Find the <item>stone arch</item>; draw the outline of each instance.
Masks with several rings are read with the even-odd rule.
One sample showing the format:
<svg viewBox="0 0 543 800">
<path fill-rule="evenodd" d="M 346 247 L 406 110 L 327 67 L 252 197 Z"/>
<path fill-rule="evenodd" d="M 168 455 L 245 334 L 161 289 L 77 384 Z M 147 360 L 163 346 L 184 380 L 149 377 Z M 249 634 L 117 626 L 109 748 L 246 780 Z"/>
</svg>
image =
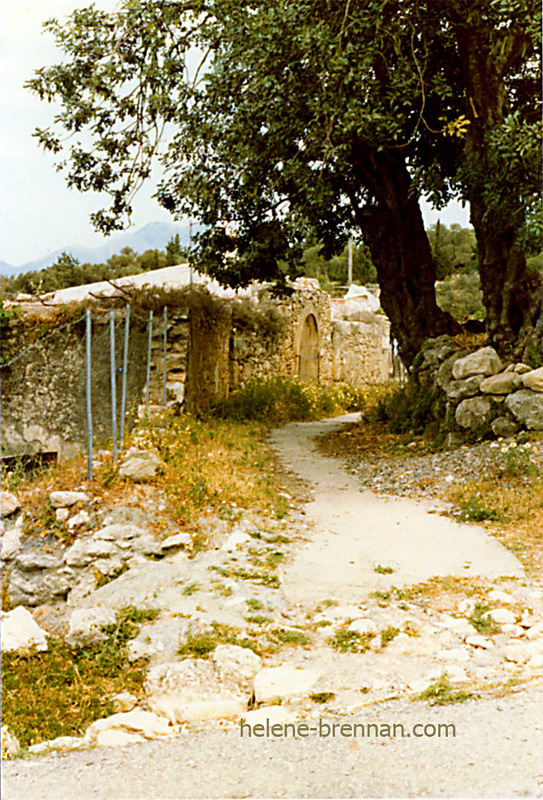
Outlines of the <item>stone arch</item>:
<svg viewBox="0 0 543 800">
<path fill-rule="evenodd" d="M 304 382 L 319 381 L 320 341 L 317 313 L 312 309 L 305 312 L 300 323 L 296 339 L 297 369 L 299 379 Z"/>
</svg>

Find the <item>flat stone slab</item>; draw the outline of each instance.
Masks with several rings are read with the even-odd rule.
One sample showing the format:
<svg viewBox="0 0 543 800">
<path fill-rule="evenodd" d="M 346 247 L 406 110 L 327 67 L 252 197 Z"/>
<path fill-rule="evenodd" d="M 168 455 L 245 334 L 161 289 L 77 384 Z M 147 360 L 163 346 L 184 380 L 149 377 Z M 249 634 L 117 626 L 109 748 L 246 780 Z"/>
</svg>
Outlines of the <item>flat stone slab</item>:
<svg viewBox="0 0 543 800">
<path fill-rule="evenodd" d="M 311 485 L 315 499 L 306 506 L 306 513 L 316 522 L 316 530 L 310 542 L 300 549 L 290 565 L 285 565 L 282 580 L 282 590 L 291 602 L 309 602 L 328 597 L 350 602 L 360 602 L 372 591 L 421 582 L 435 576 L 483 577 L 491 579 L 501 576 L 520 576 L 524 574 L 520 562 L 495 539 L 478 526 L 458 523 L 448 518 L 430 513 L 436 505 L 410 499 L 381 497 L 360 489 L 357 480 L 342 469 L 337 460 L 323 456 L 317 451 L 314 438 L 358 419 L 358 413 L 318 422 L 289 424 L 272 432 L 272 445 L 287 466 Z M 391 566 L 394 571 L 385 575 L 374 572 L 375 565 Z"/>
</svg>

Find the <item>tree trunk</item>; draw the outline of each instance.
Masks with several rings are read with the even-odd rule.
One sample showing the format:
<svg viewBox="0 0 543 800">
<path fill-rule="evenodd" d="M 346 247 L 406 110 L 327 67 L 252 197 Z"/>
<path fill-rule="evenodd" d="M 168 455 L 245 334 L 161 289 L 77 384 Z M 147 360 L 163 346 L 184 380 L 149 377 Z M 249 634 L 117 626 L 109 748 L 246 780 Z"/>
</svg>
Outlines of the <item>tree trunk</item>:
<svg viewBox="0 0 543 800">
<path fill-rule="evenodd" d="M 531 338 L 542 313 L 541 279 L 527 270 L 523 241 L 525 226 L 525 208 L 523 200 L 513 187 L 507 185 L 507 153 L 501 153 L 491 140 L 491 131 L 499 129 L 509 112 L 505 77 L 515 53 L 524 41 L 521 33 L 501 58 L 484 21 L 480 25 L 468 24 L 462 19 L 455 26 L 461 64 L 466 90 L 466 113 L 470 121 L 466 137 L 465 159 L 467 168 L 465 172 L 466 193 L 470 203 L 471 219 L 478 243 L 478 264 L 486 316 L 486 328 L 492 343 L 503 356 L 520 356 Z"/>
<path fill-rule="evenodd" d="M 226 399 L 229 391 L 229 345 L 232 327 L 231 308 L 227 305 L 220 307 L 211 301 L 200 305 L 194 305 L 189 311 L 189 328 L 190 332 L 185 399 L 185 410 L 189 413 L 196 414 L 205 412 L 214 405 Z"/>
<path fill-rule="evenodd" d="M 393 334 L 398 342 L 400 354 L 404 363 L 409 366 L 419 351 L 425 339 L 445 334 L 455 334 L 461 332 L 461 326 L 437 305 L 435 292 L 436 266 L 425 229 L 418 200 L 410 191 L 411 181 L 403 156 L 399 154 L 372 152 L 364 165 L 365 183 L 371 182 L 375 202 L 362 207 L 356 206 L 354 210 L 377 271 L 381 294 L 381 304 L 390 320 Z"/>
</svg>

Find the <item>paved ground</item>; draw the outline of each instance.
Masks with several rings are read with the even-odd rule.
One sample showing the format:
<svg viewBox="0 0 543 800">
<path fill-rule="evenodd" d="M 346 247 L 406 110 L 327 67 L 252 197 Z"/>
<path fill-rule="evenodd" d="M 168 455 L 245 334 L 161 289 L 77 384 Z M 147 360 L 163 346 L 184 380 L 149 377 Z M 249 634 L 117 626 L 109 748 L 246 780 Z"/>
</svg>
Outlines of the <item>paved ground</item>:
<svg viewBox="0 0 543 800">
<path fill-rule="evenodd" d="M 339 467 L 338 461 L 321 455 L 314 446 L 313 437 L 335 429 L 344 422 L 352 421 L 358 417 L 352 414 L 334 420 L 290 424 L 273 432 L 272 442 L 283 462 L 298 475 L 309 482 L 313 489 L 314 499 L 306 508 L 307 514 L 317 522 L 318 532 L 306 546 L 300 550 L 293 564 L 283 575 L 282 588 L 290 601 L 303 602 L 328 596 L 351 602 L 362 601 L 370 591 L 419 582 L 438 575 L 478 576 L 492 578 L 508 575 L 521 576 L 523 572 L 519 561 L 495 539 L 476 526 L 459 524 L 434 512 L 437 504 L 407 499 L 379 497 L 368 491 L 360 491 L 358 482 Z M 389 575 L 376 574 L 374 567 L 378 565 L 392 567 L 394 572 Z"/>
<path fill-rule="evenodd" d="M 405 699 L 370 706 L 339 716 L 324 718 L 325 723 L 404 725 L 404 735 L 396 738 L 310 735 L 306 738 L 242 738 L 237 722 L 225 730 L 212 723 L 169 740 L 111 749 L 106 748 L 4 763 L 1 795 L 8 800 L 63 800 L 105 798 L 304 797 L 543 797 L 543 738 L 541 718 L 543 687 L 540 681 L 534 680 L 515 694 L 438 708 Z M 317 455 L 310 437 L 341 422 L 290 425 L 274 433 L 274 443 L 286 465 L 311 484 L 314 497 L 305 512 L 315 520 L 315 532 L 283 576 L 282 587 L 292 603 L 330 596 L 357 603 L 373 589 L 417 581 L 437 574 L 482 575 L 522 575 L 518 561 L 480 528 L 459 525 L 428 511 L 430 505 L 409 500 L 390 500 L 359 491 L 354 480 L 339 468 L 337 461 Z M 455 725 L 455 736 L 414 736 L 414 724 L 430 725 L 429 734 L 440 724 Z M 372 570 L 376 563 L 395 568 L 393 575 L 379 575 Z M 319 721 L 316 717 L 308 722 L 318 730 Z"/>
<path fill-rule="evenodd" d="M 303 797 L 539 797 L 543 796 L 543 738 L 541 718 L 543 687 L 533 686 L 514 696 L 432 709 L 421 703 L 398 702 L 369 707 L 364 716 L 348 717 L 350 723 L 386 725 L 403 724 L 406 735 L 401 738 L 320 737 L 315 734 L 306 738 L 241 738 L 239 727 L 218 731 L 216 724 L 171 740 L 36 759 L 31 762 L 15 761 L 4 764 L 2 797 L 6 800 L 71 800 L 136 798 Z M 423 737 L 407 736 L 417 724 L 429 725 L 428 734 L 436 730 L 439 724 L 454 725 L 456 735 Z"/>
</svg>

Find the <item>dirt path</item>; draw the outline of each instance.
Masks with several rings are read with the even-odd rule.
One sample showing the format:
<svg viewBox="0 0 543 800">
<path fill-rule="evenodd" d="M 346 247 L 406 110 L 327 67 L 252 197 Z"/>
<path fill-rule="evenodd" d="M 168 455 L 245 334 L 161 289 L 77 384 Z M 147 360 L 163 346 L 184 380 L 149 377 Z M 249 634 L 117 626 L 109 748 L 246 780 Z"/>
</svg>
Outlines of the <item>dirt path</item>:
<svg viewBox="0 0 543 800">
<path fill-rule="evenodd" d="M 292 565 L 283 575 L 282 587 L 290 601 L 303 602 L 328 596 L 351 602 L 361 602 L 371 591 L 420 582 L 434 576 L 482 577 L 492 579 L 501 576 L 522 576 L 523 570 L 518 560 L 497 541 L 476 526 L 459 524 L 435 513 L 436 504 L 406 499 L 378 497 L 368 491 L 361 491 L 356 480 L 344 471 L 337 460 L 320 455 L 315 445 L 314 437 L 336 429 L 344 423 L 355 421 L 358 415 L 352 414 L 339 418 L 317 422 L 291 424 L 273 432 L 272 442 L 283 463 L 310 484 L 315 497 L 305 510 L 317 525 L 317 533 L 307 545 L 300 550 Z M 388 575 L 374 571 L 378 566 L 393 569 Z"/>
</svg>

